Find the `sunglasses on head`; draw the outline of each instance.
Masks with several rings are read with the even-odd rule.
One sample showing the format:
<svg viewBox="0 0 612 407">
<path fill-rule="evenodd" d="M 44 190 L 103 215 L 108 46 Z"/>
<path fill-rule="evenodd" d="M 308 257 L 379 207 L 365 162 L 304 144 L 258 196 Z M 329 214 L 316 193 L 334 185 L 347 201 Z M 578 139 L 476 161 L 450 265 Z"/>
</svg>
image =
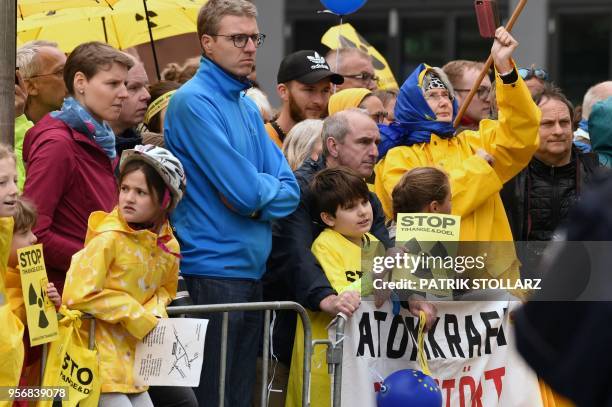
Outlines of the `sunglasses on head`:
<svg viewBox="0 0 612 407">
<path fill-rule="evenodd" d="M 549 77 L 548 72 L 545 70 L 541 68 L 520 68 L 518 71 L 520 76 L 524 79 L 522 80 L 528 80 L 534 77 L 543 81 L 548 81 Z"/>
</svg>

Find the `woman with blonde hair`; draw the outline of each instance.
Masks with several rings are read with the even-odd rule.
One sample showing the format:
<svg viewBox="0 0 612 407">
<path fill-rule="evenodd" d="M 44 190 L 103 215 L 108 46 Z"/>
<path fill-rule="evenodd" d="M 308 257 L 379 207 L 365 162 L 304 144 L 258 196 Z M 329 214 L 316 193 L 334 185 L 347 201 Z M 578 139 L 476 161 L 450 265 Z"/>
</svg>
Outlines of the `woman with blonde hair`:
<svg viewBox="0 0 612 407">
<path fill-rule="evenodd" d="M 295 125 L 288 134 L 284 141 L 282 150 L 293 172 L 297 170 L 308 157 L 313 160 L 317 160 L 322 150 L 322 141 L 321 137 L 323 121 L 318 119 L 307 119 Z"/>
</svg>

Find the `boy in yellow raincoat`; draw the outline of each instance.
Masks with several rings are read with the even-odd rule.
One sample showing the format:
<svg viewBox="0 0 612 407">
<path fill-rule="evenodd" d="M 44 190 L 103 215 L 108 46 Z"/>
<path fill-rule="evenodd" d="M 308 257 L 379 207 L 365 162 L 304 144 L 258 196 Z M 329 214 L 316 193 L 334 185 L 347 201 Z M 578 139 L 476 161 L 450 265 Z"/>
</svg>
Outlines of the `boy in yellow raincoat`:
<svg viewBox="0 0 612 407">
<path fill-rule="evenodd" d="M 110 213 L 94 212 L 90 217 L 84 249 L 74 255 L 67 276 L 62 301 L 69 308 L 93 315 L 97 320 L 95 338 L 100 360 L 101 391 L 100 406 L 153 405 L 145 387 L 136 386 L 132 375 L 136 343 L 155 327 L 159 318 L 167 317 L 165 308 L 176 295 L 179 266 L 179 246 L 167 219 L 169 213 L 182 197 L 185 187 L 185 175 L 180 161 L 164 148 L 149 146 L 138 146 L 133 150 L 126 150 L 121 157 L 119 184 L 119 205 Z M 82 324 L 82 336 L 87 337 L 87 324 Z"/>
<path fill-rule="evenodd" d="M 326 169 L 317 174 L 313 180 L 311 186 L 322 221 L 328 226 L 314 241 L 311 249 L 323 269 L 333 288 L 339 292 L 347 290 L 355 290 L 355 295 L 359 297 L 360 280 L 362 273 L 362 255 L 368 257 L 373 256 L 377 247 L 384 248 L 376 245 L 377 239 L 369 233 L 373 218 L 372 209 L 368 197 L 368 189 L 364 180 L 347 168 Z M 330 378 L 328 374 L 324 348 L 316 347 L 312 359 L 311 382 L 311 406 L 316 407 L 330 406 Z M 292 355 L 286 406 L 301 406 L 302 389 L 303 349 L 304 334 L 301 322 L 298 320 Z M 312 339 L 328 339 L 327 327 L 333 317 L 327 313 L 308 311 L 312 325 Z"/>
</svg>

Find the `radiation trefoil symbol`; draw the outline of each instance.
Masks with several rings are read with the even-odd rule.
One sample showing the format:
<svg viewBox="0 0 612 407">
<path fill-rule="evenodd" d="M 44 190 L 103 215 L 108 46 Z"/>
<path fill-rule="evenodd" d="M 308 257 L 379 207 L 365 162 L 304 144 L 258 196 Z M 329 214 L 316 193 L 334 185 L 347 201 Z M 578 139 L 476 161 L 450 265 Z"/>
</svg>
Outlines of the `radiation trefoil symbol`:
<svg viewBox="0 0 612 407">
<path fill-rule="evenodd" d="M 40 291 L 40 296 L 36 291 L 36 290 L 30 282 L 28 297 L 29 295 L 29 304 L 30 306 L 34 305 L 38 305 L 40 309 L 38 323 L 38 328 L 45 328 L 49 326 L 49 322 L 44 311 L 46 294 L 41 284 Z"/>
<path fill-rule="evenodd" d="M 425 252 L 416 238 L 413 238 L 404 244 L 409 254 L 410 253 L 417 256 L 422 253 L 424 256 L 444 259 L 449 255 L 443 243 L 439 241 L 435 243 L 429 252 Z M 435 277 L 431 268 L 425 266 L 421 266 L 413 273 L 418 277 L 422 279 L 434 279 Z"/>
</svg>

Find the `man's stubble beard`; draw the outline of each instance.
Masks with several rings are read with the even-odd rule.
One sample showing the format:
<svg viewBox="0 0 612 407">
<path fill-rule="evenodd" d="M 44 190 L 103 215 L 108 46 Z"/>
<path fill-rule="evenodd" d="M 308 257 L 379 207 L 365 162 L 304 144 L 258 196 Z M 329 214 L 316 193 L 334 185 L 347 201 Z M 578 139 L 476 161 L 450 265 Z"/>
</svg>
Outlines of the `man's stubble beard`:
<svg viewBox="0 0 612 407">
<path fill-rule="evenodd" d="M 295 101 L 290 91 L 288 92 L 289 110 L 290 117 L 296 124 L 306 119 L 305 115 Z M 327 110 L 323 109 L 319 118 L 319 119 L 323 119 L 327 117 Z"/>
<path fill-rule="evenodd" d="M 298 123 L 304 120 L 305 118 L 301 110 L 295 101 L 293 97 L 289 91 L 288 97 L 289 95 L 289 110 L 290 118 L 296 123 Z"/>
</svg>

